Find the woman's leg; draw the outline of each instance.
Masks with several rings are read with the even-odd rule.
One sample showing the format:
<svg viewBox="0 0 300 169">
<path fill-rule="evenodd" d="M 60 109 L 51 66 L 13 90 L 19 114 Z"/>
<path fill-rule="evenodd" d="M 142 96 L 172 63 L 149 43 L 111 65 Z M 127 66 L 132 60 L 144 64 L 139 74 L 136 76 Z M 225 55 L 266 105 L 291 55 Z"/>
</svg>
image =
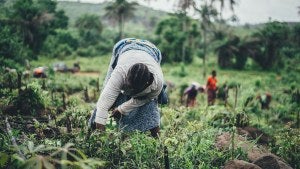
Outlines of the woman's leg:
<svg viewBox="0 0 300 169">
<path fill-rule="evenodd" d="M 158 126 L 156 127 L 155 127 L 151 129 L 150 128 L 151 135 L 152 137 L 157 138 L 159 136 L 160 132 L 160 127 Z"/>
</svg>

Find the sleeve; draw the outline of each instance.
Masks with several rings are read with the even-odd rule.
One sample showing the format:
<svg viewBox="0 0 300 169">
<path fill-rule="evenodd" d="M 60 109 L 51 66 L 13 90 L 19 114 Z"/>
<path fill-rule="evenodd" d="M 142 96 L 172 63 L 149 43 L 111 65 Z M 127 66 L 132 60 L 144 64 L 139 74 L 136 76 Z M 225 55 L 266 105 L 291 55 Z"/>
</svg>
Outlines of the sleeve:
<svg viewBox="0 0 300 169">
<path fill-rule="evenodd" d="M 136 108 L 142 106 L 147 103 L 154 99 L 159 95 L 160 91 L 161 90 L 156 90 L 149 93 L 144 97 L 146 98 L 140 99 L 136 98 L 132 98 L 126 102 L 122 104 L 119 107 L 118 105 L 118 109 L 122 114 L 126 115 L 130 112 L 134 110 Z"/>
<path fill-rule="evenodd" d="M 106 84 L 101 93 L 96 105 L 97 109 L 96 113 L 95 122 L 98 123 L 105 125 L 108 117 L 108 111 L 114 103 L 120 93 L 122 87 L 124 82 L 123 80 L 121 71 L 117 68 L 115 68 Z"/>
<path fill-rule="evenodd" d="M 148 102 L 149 102 L 153 99 L 141 99 L 143 100 L 139 99 L 131 98 L 131 99 L 119 106 L 118 107 L 119 112 L 125 115 L 129 115 L 127 114 L 132 111 L 136 108 L 142 106 Z"/>
</svg>

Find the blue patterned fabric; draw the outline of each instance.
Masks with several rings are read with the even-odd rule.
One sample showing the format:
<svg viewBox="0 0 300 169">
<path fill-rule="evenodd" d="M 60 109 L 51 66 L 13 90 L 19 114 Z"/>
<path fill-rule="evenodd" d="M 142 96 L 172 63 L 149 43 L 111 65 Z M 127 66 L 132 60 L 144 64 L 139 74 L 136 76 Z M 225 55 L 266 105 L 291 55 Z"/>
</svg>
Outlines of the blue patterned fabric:
<svg viewBox="0 0 300 169">
<path fill-rule="evenodd" d="M 120 41 L 116 43 L 113 49 L 113 52 L 112 57 L 114 58 L 114 62 L 112 64 L 112 68 L 114 69 L 117 63 L 118 57 L 123 53 L 129 50 L 140 50 L 146 52 L 150 55 L 160 64 L 162 58 L 160 50 L 153 44 L 150 42 L 146 40 L 137 39 L 133 38 L 128 38 L 126 39 L 120 40 Z"/>
<path fill-rule="evenodd" d="M 131 131 L 138 130 L 143 132 L 151 129 L 160 125 L 160 113 L 157 105 L 157 101 L 156 100 L 152 100 L 152 101 L 140 107 L 139 107 L 132 111 L 127 114 L 129 115 L 123 115 L 119 121 L 117 121 L 117 124 L 120 129 L 124 131 Z M 116 100 L 115 105 L 117 106 L 125 102 L 130 99 L 130 97 L 122 94 L 120 94 Z"/>
</svg>

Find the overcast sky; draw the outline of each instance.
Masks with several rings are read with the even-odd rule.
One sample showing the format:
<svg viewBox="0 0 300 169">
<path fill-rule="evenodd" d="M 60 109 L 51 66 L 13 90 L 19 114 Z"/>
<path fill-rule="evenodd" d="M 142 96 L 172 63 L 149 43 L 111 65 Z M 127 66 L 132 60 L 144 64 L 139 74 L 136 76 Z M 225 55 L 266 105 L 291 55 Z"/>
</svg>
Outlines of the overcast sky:
<svg viewBox="0 0 300 169">
<path fill-rule="evenodd" d="M 300 0 L 237 0 L 238 4 L 235 8 L 235 13 L 239 19 L 239 24 L 250 23 L 259 23 L 266 22 L 270 19 L 272 20 L 292 22 L 300 22 L 300 16 L 298 13 L 298 8 L 296 8 L 300 6 Z M 151 2 L 148 2 L 145 0 L 136 0 L 141 4 L 157 9 L 171 12 L 176 10 L 176 0 L 147 0 Z M 103 0 L 80 0 L 81 2 L 98 3 L 105 1 Z M 228 16 L 233 13 L 228 10 L 224 11 L 224 16 Z M 67 0 L 70 1 L 78 1 L 76 0 Z"/>
</svg>

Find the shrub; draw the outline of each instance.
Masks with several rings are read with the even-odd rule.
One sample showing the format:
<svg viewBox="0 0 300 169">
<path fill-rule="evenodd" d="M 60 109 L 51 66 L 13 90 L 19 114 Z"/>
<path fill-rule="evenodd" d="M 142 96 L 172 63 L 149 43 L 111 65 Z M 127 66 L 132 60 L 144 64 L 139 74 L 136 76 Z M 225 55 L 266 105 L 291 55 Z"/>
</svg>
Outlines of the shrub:
<svg viewBox="0 0 300 169">
<path fill-rule="evenodd" d="M 90 46 L 86 48 L 78 48 L 76 52 L 77 54 L 78 55 L 84 57 L 89 57 L 96 56 L 98 54 L 94 47 L 92 46 Z"/>
<path fill-rule="evenodd" d="M 276 132 L 275 136 L 276 140 L 275 146 L 272 149 L 272 151 L 276 153 L 278 155 L 283 158 L 294 168 L 299 168 L 300 166 L 300 139 L 299 134 L 300 136 L 300 131 L 297 129 L 285 128 L 280 131 Z"/>
<path fill-rule="evenodd" d="M 47 93 L 41 90 L 41 86 L 36 82 L 32 82 L 34 83 L 29 84 L 26 89 L 21 91 L 18 96 L 13 96 L 10 100 L 9 105 L 11 105 L 16 112 L 9 112 L 12 113 L 20 113 L 26 115 L 32 115 L 34 116 L 41 115 L 42 111 L 45 110 L 46 106 L 49 104 L 49 100 L 47 97 Z"/>
<path fill-rule="evenodd" d="M 73 50 L 72 49 L 68 44 L 62 44 L 56 47 L 52 53 L 53 57 L 62 58 L 66 57 L 67 56 L 71 55 Z"/>
</svg>

